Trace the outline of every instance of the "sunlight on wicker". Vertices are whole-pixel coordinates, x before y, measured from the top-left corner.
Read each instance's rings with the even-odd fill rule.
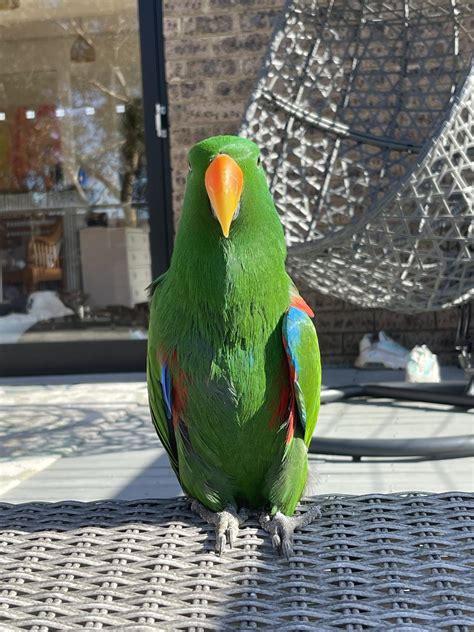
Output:
[[[131,629],[136,630],[223,630],[232,629],[299,630],[469,630],[474,626],[473,510],[474,495],[457,492],[435,495],[417,494],[319,497],[322,518],[295,535],[295,555],[290,563],[278,558],[254,518],[242,527],[235,548],[220,558],[214,552],[212,531],[192,513],[184,499],[84,503],[66,502],[52,504],[0,505],[0,629],[15,630]]]

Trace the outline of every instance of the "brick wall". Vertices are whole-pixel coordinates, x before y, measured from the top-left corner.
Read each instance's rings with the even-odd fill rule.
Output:
[[[165,54],[170,114],[173,197],[175,212],[179,215],[185,179],[187,172],[187,152],[195,142],[216,134],[233,134],[237,132],[270,39],[275,19],[283,6],[283,0],[164,0]]]
[[[269,42],[275,19],[284,4],[283,0],[164,0],[164,22],[166,63],[170,112],[173,200],[175,212],[178,218],[187,171],[187,152],[194,143],[208,136],[237,132]],[[307,289],[299,288],[317,313],[316,319],[323,358],[326,364],[351,365],[358,352],[358,342],[365,333],[383,330],[406,347],[411,348],[416,344],[427,344],[432,351],[438,354],[443,364],[456,364],[454,345],[458,310],[409,316],[380,310],[365,310]]]

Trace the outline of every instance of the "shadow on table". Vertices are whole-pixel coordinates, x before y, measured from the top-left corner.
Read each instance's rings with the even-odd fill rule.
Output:
[[[13,405],[0,407],[0,458],[12,458],[54,455],[68,456],[95,455],[113,452],[148,449],[159,445],[156,433],[151,422],[147,408],[142,407],[139,414],[125,414],[116,409],[105,411],[86,406],[44,405],[34,405],[28,404],[23,406]]]
[[[114,452],[140,450],[160,446],[146,406],[137,406],[132,413],[124,409],[69,404],[29,404],[22,405],[0,405],[0,458],[14,458],[50,455],[73,456],[104,454]],[[414,405],[407,402],[398,402],[370,400],[352,400],[347,406],[356,408],[368,405],[392,410],[409,409],[429,412],[440,408],[436,405]],[[324,404],[323,410],[327,414],[333,404]],[[458,412],[456,408],[448,412]],[[458,411],[466,414],[464,409]]]

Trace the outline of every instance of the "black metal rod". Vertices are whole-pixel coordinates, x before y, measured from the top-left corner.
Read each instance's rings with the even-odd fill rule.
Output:
[[[423,146],[406,141],[401,141],[388,137],[377,137],[370,134],[363,133],[350,129],[349,126],[341,122],[337,122],[318,115],[308,110],[291,103],[287,103],[284,99],[266,89],[261,89],[261,96],[267,100],[275,103],[283,110],[299,120],[310,123],[317,128],[340,137],[347,138],[360,142],[397,151],[415,153],[419,153]]]
[[[391,398],[390,399],[449,405],[466,408],[474,408],[474,397],[466,392],[467,384],[463,382],[454,382],[445,384],[414,384],[402,383],[398,385],[388,384],[369,384],[344,386],[321,391],[321,402],[326,403],[358,397]]]
[[[364,389],[367,396],[381,398],[387,397],[402,400],[451,405],[469,408],[474,407],[474,398],[461,392],[453,386],[453,392],[440,388],[440,385],[435,385],[434,388],[428,388],[424,385],[417,387],[413,387],[412,385],[390,386],[375,384],[367,384]]]
[[[355,385],[353,386],[347,386],[330,388],[322,390],[320,398],[321,403],[327,403],[349,399],[355,397],[360,397],[365,395],[364,385]]]
[[[309,452],[313,454],[336,455],[350,456],[356,458],[365,456],[378,457],[409,457],[448,458],[470,457],[474,456],[474,435],[461,435],[455,436],[430,438],[382,439],[376,440],[334,439],[322,437],[315,437],[311,442]]]

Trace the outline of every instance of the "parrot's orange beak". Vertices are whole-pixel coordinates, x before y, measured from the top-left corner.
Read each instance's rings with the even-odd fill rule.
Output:
[[[226,154],[219,154],[212,161],[205,174],[205,185],[210,202],[214,213],[221,226],[224,237],[228,238],[231,224],[234,217],[239,206],[243,185],[243,172],[235,160]]]

